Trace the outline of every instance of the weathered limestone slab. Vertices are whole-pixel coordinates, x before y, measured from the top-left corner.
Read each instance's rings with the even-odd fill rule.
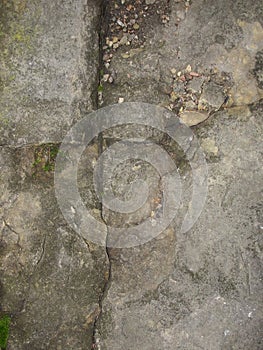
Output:
[[[196,130],[206,152],[209,170],[209,192],[203,212],[196,225],[185,235],[176,230],[171,236],[163,234],[158,241],[153,241],[143,246],[118,251],[110,250],[111,266],[111,279],[108,292],[103,304],[103,313],[99,324],[98,341],[102,349],[135,349],[140,346],[144,349],[160,348],[175,349],[195,349],[200,346],[206,349],[239,348],[243,349],[250,348],[260,349],[260,316],[262,308],[260,266],[261,252],[260,233],[262,229],[260,225],[261,207],[261,196],[258,190],[262,184],[262,171],[260,165],[260,158],[262,123],[262,106],[256,104],[252,109],[224,112],[219,113]]]
[[[13,145],[32,143],[59,142],[75,120],[80,119],[83,112],[88,112],[95,108],[97,89],[97,68],[99,60],[98,39],[98,21],[100,1],[91,0],[63,1],[58,0],[50,2],[45,1],[14,0],[1,2],[1,50],[0,59],[1,65],[0,124],[1,128],[0,135],[1,139],[0,144]]]
[[[262,20],[262,6],[260,1],[193,1],[191,5],[183,1],[170,1],[170,8],[161,16],[161,8],[165,8],[166,1],[157,0],[152,4],[145,6],[144,2],[132,2],[136,11],[126,3],[116,6],[112,3],[109,16],[112,30],[106,32],[104,61],[105,65],[101,91],[101,104],[120,103],[124,101],[139,101],[162,105],[178,113],[189,111],[207,114],[194,129],[206,155],[209,175],[208,181],[209,189],[205,206],[199,220],[190,231],[184,234],[180,233],[180,215],[167,232],[163,233],[159,238],[144,245],[127,249],[108,249],[111,265],[111,276],[103,303],[103,310],[98,324],[96,337],[98,348],[103,350],[128,349],[236,349],[262,349],[262,339],[260,333],[262,276],[260,272],[262,220],[262,199],[260,193],[262,182],[261,150],[262,146],[262,86],[261,82]],[[133,11],[137,13],[138,40],[133,38],[128,45],[123,45],[125,32],[121,33],[122,24],[130,22],[129,13]],[[122,129],[123,137],[145,134],[146,139],[153,139],[167,149],[168,140],[141,128]],[[119,130],[111,130],[104,134],[106,144],[120,139]],[[110,226],[120,225],[120,219],[108,214],[104,208],[104,218]],[[128,170],[120,167],[118,178],[125,182]],[[176,154],[177,150],[170,144],[169,152]],[[120,37],[116,40],[117,31],[115,21],[119,26]],[[123,224],[130,223],[126,216]],[[133,25],[127,24],[128,30]],[[113,44],[122,41],[117,46]]]
[[[108,270],[108,261],[105,249],[88,242],[69,228],[58,207],[54,189],[54,167],[59,145],[63,137],[73,123],[88,112],[96,108],[96,101],[99,58],[98,27],[100,12],[100,1],[66,1],[2,0],[0,6],[1,77],[0,84],[0,132],[1,138],[0,160],[1,174],[0,179],[1,209],[0,258],[0,316],[5,313],[11,317],[11,324],[8,345],[9,350],[28,349],[78,349],[91,348],[92,344],[94,323],[100,310],[99,304]],[[84,187],[85,202],[95,208],[97,204],[89,199],[93,196],[85,182],[87,174],[91,168],[90,159],[98,158],[98,148],[91,147],[85,171],[80,174],[80,185]]]
[[[57,205],[53,185],[53,173],[35,165],[35,147],[29,146],[13,150],[6,147],[1,148],[1,210],[1,312],[10,315],[12,320],[9,341],[9,349],[53,349],[72,348],[81,349],[85,346],[91,346],[94,321],[99,312],[99,299],[104,286],[107,269],[107,257],[103,248],[93,245],[70,230]]]

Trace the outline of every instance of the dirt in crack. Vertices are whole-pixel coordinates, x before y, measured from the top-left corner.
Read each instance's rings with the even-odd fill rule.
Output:
[[[105,249],[107,257],[108,267],[108,271],[105,275],[105,282],[99,300],[99,310],[93,325],[92,345],[92,349],[99,349],[98,324],[102,315],[102,311],[103,301],[106,295],[110,285],[111,277],[111,263],[109,251],[107,245],[108,232],[107,231],[106,241],[106,245]],[[99,28],[99,61],[100,59],[99,66],[99,73],[103,72],[103,43],[105,40],[103,27],[106,20],[105,18],[106,14],[106,8],[108,1],[106,0],[102,0],[101,4],[101,8]],[[98,73],[98,82],[97,97],[96,102],[97,106],[95,107],[99,108],[102,95],[102,83],[103,75]],[[103,153],[103,135],[104,134],[100,133],[97,140],[98,144],[99,156]],[[101,220],[106,224],[103,215],[103,207],[101,202],[99,206]]]

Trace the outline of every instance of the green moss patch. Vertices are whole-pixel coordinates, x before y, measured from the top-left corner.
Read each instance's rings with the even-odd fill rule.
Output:
[[[57,154],[58,154],[59,146],[58,144],[46,144],[39,146],[35,149],[34,158],[33,169],[34,167],[34,176],[41,173],[45,172],[46,173],[55,171],[54,170],[55,166],[55,162]]]
[[[8,337],[9,333],[9,329],[11,321],[10,317],[8,316],[2,316],[4,317],[0,318],[0,346],[1,350],[2,350],[6,349],[7,345]]]

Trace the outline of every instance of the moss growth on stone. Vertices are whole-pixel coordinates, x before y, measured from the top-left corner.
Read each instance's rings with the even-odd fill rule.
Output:
[[[53,144],[49,143],[51,144],[46,144],[39,146],[35,149],[35,153],[33,166],[35,169],[34,175],[35,175],[40,172],[53,172],[55,167],[55,162],[59,149],[59,145],[57,144]]]
[[[7,345],[7,342],[9,333],[9,329],[11,321],[10,317],[5,315],[1,318],[0,319],[0,346],[1,350],[2,350],[6,349]]]

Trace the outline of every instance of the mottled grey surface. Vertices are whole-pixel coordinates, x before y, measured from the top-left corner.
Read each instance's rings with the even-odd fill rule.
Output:
[[[259,190],[262,185],[261,152],[262,144],[259,139],[262,132],[262,106],[256,106],[253,111],[240,109],[236,112],[221,112],[196,130],[207,154],[209,173],[209,192],[204,210],[197,224],[185,235],[176,230],[170,230],[169,234],[138,248],[110,252],[112,272],[109,290],[103,304],[103,311],[99,330],[100,334],[101,349],[136,349],[140,346],[144,349],[196,349],[200,347],[206,349],[260,349],[262,344],[260,331],[262,303],[261,293],[262,285],[261,267],[262,247],[260,240],[262,232],[262,196]],[[209,146],[208,140],[213,140],[217,150]]]
[[[257,82],[257,74],[255,70],[255,56],[260,60],[260,53],[263,48],[262,6],[260,1],[214,1],[194,0],[190,6],[186,6],[184,1],[170,1],[167,13],[170,20],[167,24],[162,24],[160,19],[156,19],[156,15],[146,17],[144,21],[144,36],[146,37],[144,45],[135,49],[128,46],[121,47],[113,55],[108,71],[115,77],[114,84],[106,83],[104,87],[103,100],[105,104],[117,103],[119,97],[123,97],[125,101],[142,101],[169,106],[169,96],[170,88],[173,83],[173,75],[170,70],[176,69],[177,73],[184,70],[189,64],[194,72],[195,71],[212,80],[220,78],[221,73],[229,75],[234,85],[230,92],[231,96],[231,105],[241,105],[254,102],[263,96],[261,86]],[[167,6],[167,0],[157,0],[155,6],[160,3],[160,8]],[[180,85],[177,83],[176,89],[180,93]],[[220,81],[222,86],[226,85],[226,81]],[[193,82],[200,80],[200,78],[195,78]]]
[[[208,119],[193,129],[198,137],[207,159],[209,175],[209,191],[204,209],[198,221],[188,233],[180,233],[180,214],[170,228],[157,239],[139,247],[118,250],[110,248],[111,274],[97,331],[98,348],[104,350],[139,349],[258,349],[262,349],[262,276],[261,272],[262,246],[262,114],[262,93],[259,76],[263,66],[259,63],[263,40],[262,17],[262,6],[260,1],[208,1],[196,0],[186,9],[183,1],[170,1],[169,23],[164,25],[160,22],[147,32],[147,24],[151,28],[151,17],[144,21],[146,40],[144,46],[138,49],[123,47],[114,52],[107,70],[115,78],[113,83],[103,83],[102,104],[117,103],[120,97],[127,101],[140,101],[164,105],[173,110],[171,89],[181,98],[186,90],[180,80],[173,81],[173,75],[191,70],[200,74],[188,83],[201,92],[197,106],[184,108],[185,121],[194,119],[192,112],[202,111],[202,104],[209,115]],[[103,135],[110,143],[119,138],[120,130]],[[119,221],[113,216],[108,216],[105,209],[104,218],[112,226]],[[167,149],[169,142],[157,135],[157,141]],[[177,150],[170,144],[170,152],[176,154]],[[127,137],[127,128],[121,132]],[[153,137],[142,128],[147,137]],[[156,0],[156,4],[167,2]],[[133,134],[140,134],[135,128]],[[227,95],[229,100],[224,104]],[[178,15],[181,19],[178,25]]]
[[[99,56],[98,45],[98,21],[100,1],[91,0],[87,1],[80,0],[74,1],[41,1],[14,0],[1,2],[1,17],[2,27],[1,44],[2,48],[0,57],[2,70],[1,74],[0,119],[0,144],[11,145],[20,145],[30,143],[59,142],[73,122],[81,118],[83,112],[89,112],[95,108],[97,89],[97,69]]]
[[[0,121],[1,126],[0,175],[1,206],[0,263],[0,313],[12,316],[8,350],[46,349],[155,350],[198,350],[262,349],[262,178],[262,63],[263,37],[261,1],[195,0],[191,2],[176,0],[161,0],[147,1],[111,1],[104,4],[114,9],[115,23],[125,6],[136,4],[137,11],[148,11],[149,15],[140,22],[139,31],[144,43],[119,46],[113,51],[113,57],[101,68],[99,60],[99,0],[55,2],[15,0],[1,2],[1,40]],[[99,75],[106,76],[99,89],[100,106],[125,101],[140,101],[163,106],[179,114],[196,134],[205,153],[209,172],[207,201],[198,222],[187,233],[181,234],[180,227],[191,198],[191,169],[180,148],[165,135],[147,127],[129,125],[104,132],[102,144],[94,143],[87,149],[78,173],[79,189],[84,202],[96,218],[109,224],[108,244],[114,236],[114,225],[128,227],[155,215],[161,196],[160,177],[149,164],[132,160],[119,164],[112,179],[113,192],[121,199],[130,199],[126,188],[131,181],[140,177],[148,182],[150,191],[145,206],[132,214],[118,215],[100,206],[91,185],[93,171],[101,146],[105,149],[123,137],[143,137],[157,143],[170,154],[179,169],[184,193],[177,219],[159,236],[144,245],[123,249],[99,247],[72,231],[60,212],[54,193],[54,153],[66,132],[74,122],[96,108]],[[111,19],[109,13],[104,19],[104,30]],[[94,332],[96,344],[92,344]]]
[[[100,9],[100,1],[1,1],[1,51],[0,116],[1,140],[0,159],[1,173],[0,177],[1,199],[0,271],[0,316],[7,314],[11,316],[11,323],[8,350],[43,349],[78,349],[91,348],[93,334],[94,322],[99,312],[99,303],[103,290],[108,271],[108,262],[105,250],[90,243],[69,228],[58,207],[54,190],[54,159],[50,162],[57,150],[59,143],[74,121],[96,108],[97,83],[99,66],[98,28]],[[79,174],[82,185],[92,160],[98,157],[98,148],[94,147],[89,154],[85,174]],[[90,204],[90,193],[85,190],[86,202]],[[50,142],[56,142],[51,147]]]

